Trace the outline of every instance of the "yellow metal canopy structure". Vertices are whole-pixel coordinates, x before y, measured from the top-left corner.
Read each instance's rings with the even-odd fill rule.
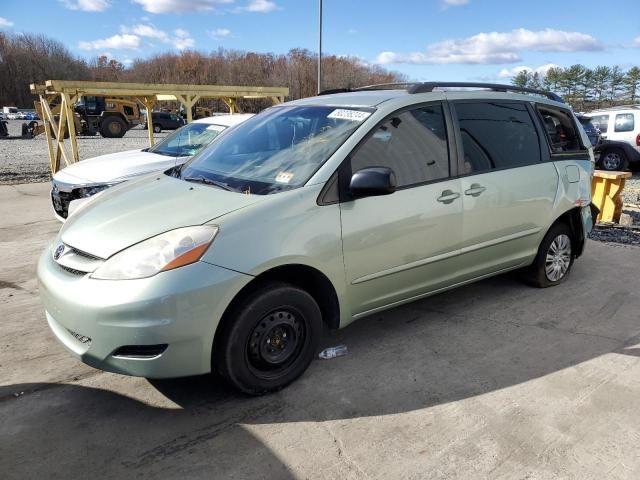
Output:
[[[73,106],[81,96],[91,96],[131,98],[140,103],[147,111],[147,124],[152,125],[152,113],[154,106],[158,101],[169,100],[178,100],[184,107],[188,122],[192,122],[192,108],[199,99],[220,99],[228,106],[231,114],[239,112],[237,99],[269,98],[275,103],[282,103],[289,94],[289,89],[285,87],[170,84],[104,82],[62,80],[48,80],[43,84],[31,84],[30,89],[32,94],[39,96],[52,174],[60,169],[61,159],[67,165],[79,161]],[[64,129],[68,129],[71,152],[66,151]],[[150,146],[154,143],[153,129],[149,127],[148,132]],[[51,109],[53,105],[59,106],[58,120]]]

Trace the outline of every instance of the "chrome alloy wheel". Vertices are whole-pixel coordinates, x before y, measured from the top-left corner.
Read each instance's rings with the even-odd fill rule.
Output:
[[[545,273],[548,280],[552,282],[556,282],[562,279],[568,271],[571,263],[571,242],[569,237],[565,234],[559,234],[553,241],[549,247],[546,255],[545,268]]]

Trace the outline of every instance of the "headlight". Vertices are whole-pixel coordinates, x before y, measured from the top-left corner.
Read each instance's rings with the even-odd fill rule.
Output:
[[[218,228],[214,226],[192,226],[169,231],[136,244],[118,253],[103,263],[91,276],[96,279],[113,280],[136,279],[150,277],[162,271],[169,270],[193,263],[199,260],[216,236]]]
[[[103,184],[85,187],[79,188],[78,187],[77,192],[78,198],[84,198],[92,196],[106,189],[115,185],[117,183],[106,183],[108,184]]]

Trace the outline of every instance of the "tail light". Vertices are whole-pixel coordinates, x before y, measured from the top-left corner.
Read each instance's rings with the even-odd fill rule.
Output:
[[[640,133],[639,133],[636,138],[636,145],[639,146],[640,146]]]

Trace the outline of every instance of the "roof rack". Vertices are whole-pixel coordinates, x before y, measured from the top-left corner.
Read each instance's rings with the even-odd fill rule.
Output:
[[[407,88],[417,84],[414,82],[399,82],[397,83],[390,83],[376,84],[359,87],[351,88],[339,88],[324,90],[317,94],[320,95],[327,95],[331,94],[353,92],[360,91],[364,91],[381,90],[390,89],[394,87],[400,87]]]
[[[400,82],[398,83],[389,83],[377,84],[354,88],[341,88],[322,91],[318,95],[325,95],[337,93],[390,89],[390,87],[401,87],[406,89],[409,94],[425,93],[430,92],[437,88],[473,88],[486,89],[498,92],[507,92],[526,93],[540,95],[548,98],[556,102],[565,103],[563,99],[555,93],[543,90],[521,87],[510,85],[486,83],[464,82]]]
[[[415,84],[408,89],[408,93],[412,94],[430,92],[437,88],[451,88],[455,87],[462,88],[479,88],[499,92],[506,92],[527,93],[541,95],[558,102],[564,103],[563,99],[555,93],[543,90],[521,87],[510,85],[485,83],[465,82],[424,82]]]

